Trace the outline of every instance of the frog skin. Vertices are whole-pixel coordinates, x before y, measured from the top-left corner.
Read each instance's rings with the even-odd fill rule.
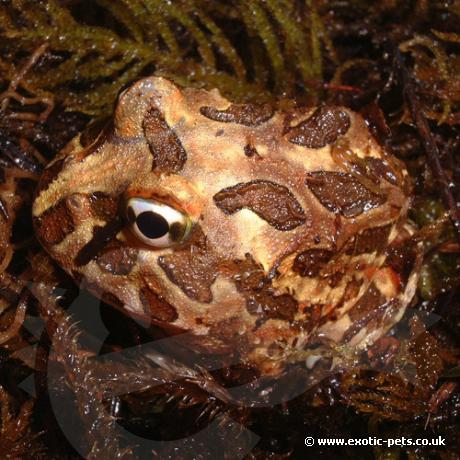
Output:
[[[409,176],[403,165],[381,147],[360,115],[345,107],[326,106],[275,111],[269,104],[232,104],[216,90],[181,88],[163,77],[151,77],[140,80],[120,94],[112,119],[96,137],[84,134],[71,141],[45,170],[38,187],[33,207],[33,220],[37,238],[54,260],[75,279],[111,306],[168,332],[187,332],[188,346],[201,353],[236,356],[265,375],[278,375],[293,356],[320,342],[364,348],[376,341],[400,320],[415,291],[417,269],[398,271],[389,261],[388,253],[408,235],[406,214],[411,201]]]

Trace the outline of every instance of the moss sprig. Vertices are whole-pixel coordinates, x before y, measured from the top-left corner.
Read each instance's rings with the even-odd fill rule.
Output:
[[[16,64],[23,54],[31,53],[38,46],[46,43],[48,52],[35,72],[27,77],[27,85],[38,94],[42,91],[52,92],[56,98],[67,110],[76,111],[95,116],[105,115],[111,111],[113,102],[121,88],[138,77],[156,72],[174,79],[180,83],[208,88],[217,87],[227,96],[235,100],[269,99],[276,95],[292,93],[294,87],[313,92],[309,85],[310,80],[322,80],[323,48],[332,50],[324,26],[312,0],[308,0],[301,10],[287,0],[232,0],[229,5],[207,0],[96,0],[93,4],[107,20],[95,26],[88,23],[83,15],[65,6],[57,0],[8,0],[0,4],[0,36],[4,41],[5,58],[1,64],[3,77],[8,80],[10,66]],[[240,31],[240,38],[236,40],[221,26],[229,13]]]

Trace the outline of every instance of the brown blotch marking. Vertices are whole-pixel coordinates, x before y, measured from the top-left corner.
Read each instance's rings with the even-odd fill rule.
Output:
[[[318,326],[321,322],[322,317],[322,313],[324,306],[323,304],[312,304],[303,308],[303,312],[305,316],[305,318],[299,321],[299,325],[300,329],[309,333]]]
[[[392,268],[399,276],[403,285],[405,285],[416,265],[417,255],[417,250],[416,245],[411,241],[404,240],[397,242],[393,242],[387,249],[387,257],[384,265]]]
[[[328,281],[329,286],[333,287],[333,288],[339,285],[345,275],[345,268],[341,266],[341,269],[337,270],[332,273],[327,275]]]
[[[55,180],[57,176],[62,170],[64,166],[65,158],[60,158],[62,159],[56,161],[47,167],[43,172],[39,181],[36,191],[36,197],[43,191],[47,189],[51,183]]]
[[[235,123],[250,127],[256,127],[269,120],[274,114],[274,110],[270,104],[264,103],[266,104],[233,104],[228,108],[224,110],[219,110],[213,107],[207,106],[200,107],[200,113],[204,116],[214,121],[226,123]]]
[[[374,283],[371,283],[368,288],[361,297],[358,301],[352,308],[349,312],[350,319],[354,322],[356,320],[376,309],[380,305],[386,303],[386,299]]]
[[[331,259],[333,255],[332,251],[325,249],[318,248],[314,248],[303,252],[297,255],[294,261],[293,266],[293,271],[299,274],[304,277],[315,277],[319,274],[321,270]]]
[[[348,130],[350,126],[350,119],[347,113],[338,107],[322,106],[315,110],[311,117],[295,126],[289,129],[288,141],[292,143],[314,149],[322,148],[336,141],[339,136],[345,134]]]
[[[246,144],[244,148],[244,153],[246,156],[250,158],[255,156],[259,157],[261,155],[259,155],[257,150],[253,145],[249,144]]]
[[[364,281],[353,278],[347,285],[344,292],[342,299],[341,298],[342,303],[348,302],[349,301],[357,297],[359,293],[361,287]]]
[[[372,102],[361,108],[359,112],[363,116],[366,121],[369,128],[374,137],[379,141],[379,143],[383,144],[383,141],[391,135],[391,131],[386,121],[384,113],[381,109],[376,102]]]
[[[387,181],[393,185],[397,185],[398,181],[397,176],[388,164],[388,163],[379,158],[367,157],[365,161],[370,170],[374,174],[378,177],[383,179]]]
[[[144,133],[151,152],[153,156],[153,170],[166,173],[176,173],[182,169],[187,159],[187,154],[175,132],[169,127],[160,111],[155,108],[151,108],[148,112],[144,119],[143,124]]]
[[[136,263],[138,255],[138,250],[134,248],[124,245],[121,241],[114,239],[106,246],[97,258],[97,265],[104,271],[116,275],[128,275],[134,267]]]
[[[387,302],[376,306],[374,310],[356,320],[345,333],[342,340],[343,343],[350,341],[362,328],[367,326],[369,330],[375,329],[386,323],[382,321],[385,317],[390,318],[400,307],[400,303],[398,299],[392,299]],[[388,311],[390,309],[391,312],[388,316]]]
[[[247,297],[247,308],[248,312],[254,315],[260,315],[262,311],[269,318],[286,320],[287,321],[293,321],[298,307],[298,303],[291,295],[287,294],[276,295],[271,292],[259,292]]]
[[[177,249],[171,254],[159,257],[158,262],[160,266],[166,274],[171,282],[175,284],[190,298],[204,303],[208,303],[212,301],[212,296],[211,287],[217,276],[217,265],[215,257],[212,251],[208,247],[205,236],[198,224],[195,227],[189,244],[179,249]]]
[[[87,264],[92,260],[99,256],[107,245],[116,235],[119,232],[123,229],[124,223],[122,219],[118,216],[117,216],[102,227],[98,226],[94,227],[92,239],[82,247],[75,258],[74,262],[76,266],[82,266]]]
[[[241,183],[224,189],[217,193],[213,198],[215,203],[225,214],[230,215],[244,208],[249,209],[265,220],[276,229],[284,231],[291,230],[305,223],[306,217],[303,209],[293,194],[285,187],[270,181],[262,180],[255,180],[245,183]]]
[[[221,357],[222,361],[218,366],[226,373],[223,375],[228,375],[228,370],[226,370],[224,362],[228,363],[230,357],[246,353],[251,347],[248,338],[240,333],[243,322],[241,317],[235,316],[218,321],[212,322],[208,325],[208,331],[205,337],[204,344],[202,337],[201,341],[208,351],[209,350],[213,350],[215,356],[218,355],[225,355]]]
[[[173,322],[178,318],[178,314],[176,308],[171,305],[158,294],[153,291],[147,287],[142,287],[140,291],[140,300],[147,314],[150,314],[151,317],[157,320],[164,322]]]
[[[398,176],[390,166],[387,161],[380,158],[371,157],[367,157],[363,159],[358,157],[355,153],[351,155],[355,158],[351,162],[350,167],[357,173],[365,177],[372,182],[377,185],[380,183],[381,179],[385,180],[393,185],[398,185]],[[343,146],[335,145],[332,149],[343,149]],[[347,169],[347,165],[343,166]]]
[[[345,253],[348,255],[360,255],[360,254],[376,252],[380,254],[384,251],[388,244],[388,239],[392,225],[390,224],[384,226],[369,228],[363,231],[354,238],[354,240],[346,244]]]
[[[34,218],[35,230],[39,239],[46,245],[55,245],[61,242],[76,229],[73,220],[72,215],[67,206],[65,198],[60,200],[57,204],[47,210],[38,217]]]
[[[308,174],[306,179],[306,183],[312,192],[322,205],[332,212],[339,213],[346,217],[355,217],[375,207],[382,205],[386,201],[386,197],[382,195],[378,195],[372,192],[359,182],[355,177],[350,174],[340,172],[322,171],[316,171]]]
[[[352,323],[345,333],[342,339],[344,343],[349,341],[364,327],[372,320],[378,320],[385,312],[390,302],[394,302],[394,300],[388,301],[373,283],[371,283],[366,291],[348,313]]]
[[[298,309],[298,303],[292,295],[286,294],[276,295],[271,286],[271,281],[267,276],[262,266],[256,263],[252,257],[248,254],[245,260],[239,260],[235,262],[235,269],[236,273],[233,278],[237,288],[246,299],[246,307],[249,313],[255,316],[260,316],[264,314],[269,318],[293,321]]]
[[[110,196],[101,192],[95,192],[89,196],[89,200],[91,208],[92,213],[95,218],[103,220],[108,221],[114,218],[119,210],[120,196]]]
[[[356,300],[364,280],[354,278],[346,284],[344,292],[338,304],[326,315],[321,317],[317,325],[320,326],[332,320],[332,318],[337,316],[337,311],[344,306],[344,304],[350,301]]]

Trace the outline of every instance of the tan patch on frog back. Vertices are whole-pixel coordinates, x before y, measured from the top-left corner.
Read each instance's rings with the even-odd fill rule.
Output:
[[[303,209],[295,197],[286,187],[267,180],[256,180],[245,183],[241,183],[224,189],[217,193],[213,198],[215,203],[225,214],[230,215],[244,208],[249,209],[265,220],[276,229],[284,231],[291,230],[306,222],[306,217]]]

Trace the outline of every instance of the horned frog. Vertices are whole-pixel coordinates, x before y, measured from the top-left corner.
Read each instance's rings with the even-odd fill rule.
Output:
[[[182,88],[165,78],[151,77],[139,81],[120,94],[112,120],[97,137],[89,140],[82,135],[71,141],[43,173],[33,206],[33,219],[38,240],[57,263],[77,281],[85,279],[89,290],[117,309],[169,331],[188,332],[190,347],[204,353],[237,356],[266,375],[276,375],[282,371],[286,358],[323,341],[363,348],[373,343],[398,322],[414,294],[417,270],[406,276],[388,262],[388,250],[407,236],[407,212],[410,202],[410,181],[406,169],[380,146],[359,114],[343,107],[325,105],[286,112],[274,110],[269,104],[232,104],[216,91]]]

